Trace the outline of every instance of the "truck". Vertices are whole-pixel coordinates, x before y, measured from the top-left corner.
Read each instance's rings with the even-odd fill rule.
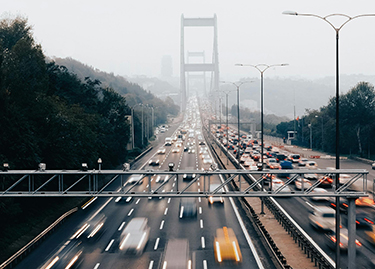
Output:
[[[167,269],[184,269],[188,268],[189,256],[189,244],[187,239],[170,239],[167,243],[166,250],[165,252],[163,266],[160,268]]]

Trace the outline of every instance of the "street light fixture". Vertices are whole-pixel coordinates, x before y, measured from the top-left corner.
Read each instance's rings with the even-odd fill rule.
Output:
[[[234,82],[230,82],[222,81],[222,83],[230,83],[236,86],[237,92],[237,105],[238,123],[238,139],[237,154],[236,156],[238,161],[240,161],[239,147],[240,143],[240,118],[239,95],[239,90],[240,86],[244,84],[245,83],[249,83],[254,81],[248,81]]]
[[[283,14],[285,15],[304,16],[315,17],[325,21],[335,30],[336,36],[336,169],[340,169],[340,162],[339,139],[340,138],[339,131],[339,32],[348,22],[353,20],[357,18],[364,17],[375,16],[375,14],[363,14],[352,17],[345,14],[336,13],[327,15],[323,17],[315,14],[308,14],[298,13],[294,11],[284,11]],[[336,268],[340,268],[340,238],[338,235],[336,243]],[[347,18],[341,25],[337,27],[333,25],[334,24],[328,20],[332,17],[342,17]],[[336,208],[336,234],[340,234],[340,212],[339,205]],[[337,189],[339,186],[339,174],[336,174],[335,184]],[[339,197],[336,197],[336,206],[340,203]],[[353,267],[354,269],[355,264],[349,264],[349,268]],[[355,256],[355,249],[353,254]]]
[[[98,162],[99,168],[99,172],[101,169],[102,160],[100,157],[97,162]]]
[[[268,69],[272,67],[282,66],[286,66],[289,64],[284,63],[282,64],[271,64],[273,65],[261,64],[254,65],[248,64],[236,64],[236,66],[248,66],[256,68],[260,73],[261,75],[261,157],[262,171],[263,169],[264,164],[263,162],[264,144],[264,140],[263,136],[264,130],[264,119],[263,121],[264,113],[264,109],[263,92],[264,94],[263,87],[263,73]]]

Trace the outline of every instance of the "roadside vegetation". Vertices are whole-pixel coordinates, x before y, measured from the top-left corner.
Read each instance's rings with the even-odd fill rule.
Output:
[[[82,163],[87,163],[90,168],[96,167],[98,158],[103,159],[103,169],[113,168],[128,160],[130,153],[127,149],[131,127],[128,118],[131,114],[131,106],[144,103],[153,108],[155,123],[166,123],[168,113],[177,114],[179,110],[172,100],[163,101],[143,90],[140,86],[129,83],[124,79],[117,78],[116,83],[103,84],[95,75],[82,77],[75,74],[66,67],[48,59],[44,54],[41,46],[35,42],[31,28],[25,18],[17,17],[0,20],[0,124],[1,128],[0,143],[0,166],[8,162],[10,169],[37,169],[39,163],[46,163],[48,169],[79,169]],[[7,258],[48,226],[61,215],[76,205],[81,203],[83,199],[41,198],[0,198],[0,212],[1,216],[0,229],[0,262]],[[140,107],[136,109],[134,126],[137,134],[141,133]],[[15,181],[0,177],[0,191],[6,190]],[[143,146],[140,139],[134,140],[138,151],[147,146],[150,136],[144,138]],[[152,127],[149,123],[147,135],[153,133]],[[144,116],[151,115],[149,108]],[[36,178],[35,187],[39,183]]]

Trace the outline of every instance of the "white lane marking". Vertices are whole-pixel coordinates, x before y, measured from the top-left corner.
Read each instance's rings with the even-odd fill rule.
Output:
[[[200,192],[200,188],[198,188],[198,192]]]
[[[121,231],[125,224],[125,222],[122,222],[122,223],[118,229],[118,231]]]
[[[160,230],[163,229],[164,224],[164,220],[163,219],[160,226]]]
[[[106,248],[105,251],[108,251],[111,247],[115,240],[113,239],[112,239]]]
[[[90,221],[104,208],[113,198],[114,197],[112,197],[108,199],[106,203],[95,212],[96,213],[92,215],[90,219],[87,220]]]
[[[154,250],[157,250],[160,239],[161,238],[157,238],[154,246]]]
[[[87,204],[82,207],[82,210],[86,209],[86,208],[94,202],[98,197],[94,197],[93,199],[92,197],[92,201],[91,199]]]
[[[199,202],[201,202],[201,197],[198,198]]]
[[[140,200],[139,198],[136,202],[136,204],[138,204]]]
[[[314,206],[308,202],[306,201],[304,202],[312,208],[314,208]]]
[[[192,261],[190,259],[188,262],[188,269],[191,269],[192,267]]]
[[[173,180],[176,181],[176,178]]]
[[[134,209],[131,209],[128,214],[127,216],[129,216],[133,213]]]
[[[148,269],[152,269],[153,267],[154,261],[153,260],[151,261],[150,262]]]
[[[149,184],[147,184],[146,188],[150,187],[149,186]]]
[[[200,222],[200,226],[203,230],[203,220],[201,218]]]
[[[203,268],[205,269],[209,268],[207,266],[207,260],[203,260]]]
[[[170,203],[171,199],[172,198],[169,198],[167,203]]]
[[[97,263],[93,269],[95,269],[99,268],[100,264],[101,263]]]
[[[205,247],[205,238],[203,237],[201,237],[201,242],[203,250]]]
[[[164,215],[167,215],[168,209],[167,207],[164,212]]]
[[[200,183],[198,181],[198,186],[200,186]]]
[[[202,209],[203,208],[199,207],[199,214],[202,214]]]
[[[173,183],[172,186],[173,188],[175,185],[175,183]]]

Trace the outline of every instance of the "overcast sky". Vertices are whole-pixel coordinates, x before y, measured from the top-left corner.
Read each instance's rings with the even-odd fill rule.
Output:
[[[46,56],[70,57],[101,70],[121,75],[132,76],[136,75],[159,76],[162,56],[168,55],[172,56],[174,76],[179,76],[180,35],[181,14],[187,17],[210,17],[217,14],[218,26],[219,56],[221,80],[234,80],[246,76],[256,77],[258,73],[254,68],[236,67],[235,63],[245,63],[252,64],[265,63],[269,64],[288,63],[288,67],[275,68],[267,71],[268,76],[312,78],[335,75],[335,32],[329,24],[320,19],[309,17],[281,15],[284,10],[292,10],[302,13],[311,13],[323,16],[333,13],[342,13],[352,16],[369,13],[375,13],[375,0],[261,0],[228,0],[108,0],[104,1],[92,0],[14,0],[1,2],[2,17],[9,13],[13,15],[20,14],[26,17],[33,27],[35,40],[41,44]],[[340,32],[340,74],[356,74],[375,75],[375,16],[356,19],[348,23]],[[207,61],[211,60],[213,29],[186,29],[186,51],[205,51]]]

